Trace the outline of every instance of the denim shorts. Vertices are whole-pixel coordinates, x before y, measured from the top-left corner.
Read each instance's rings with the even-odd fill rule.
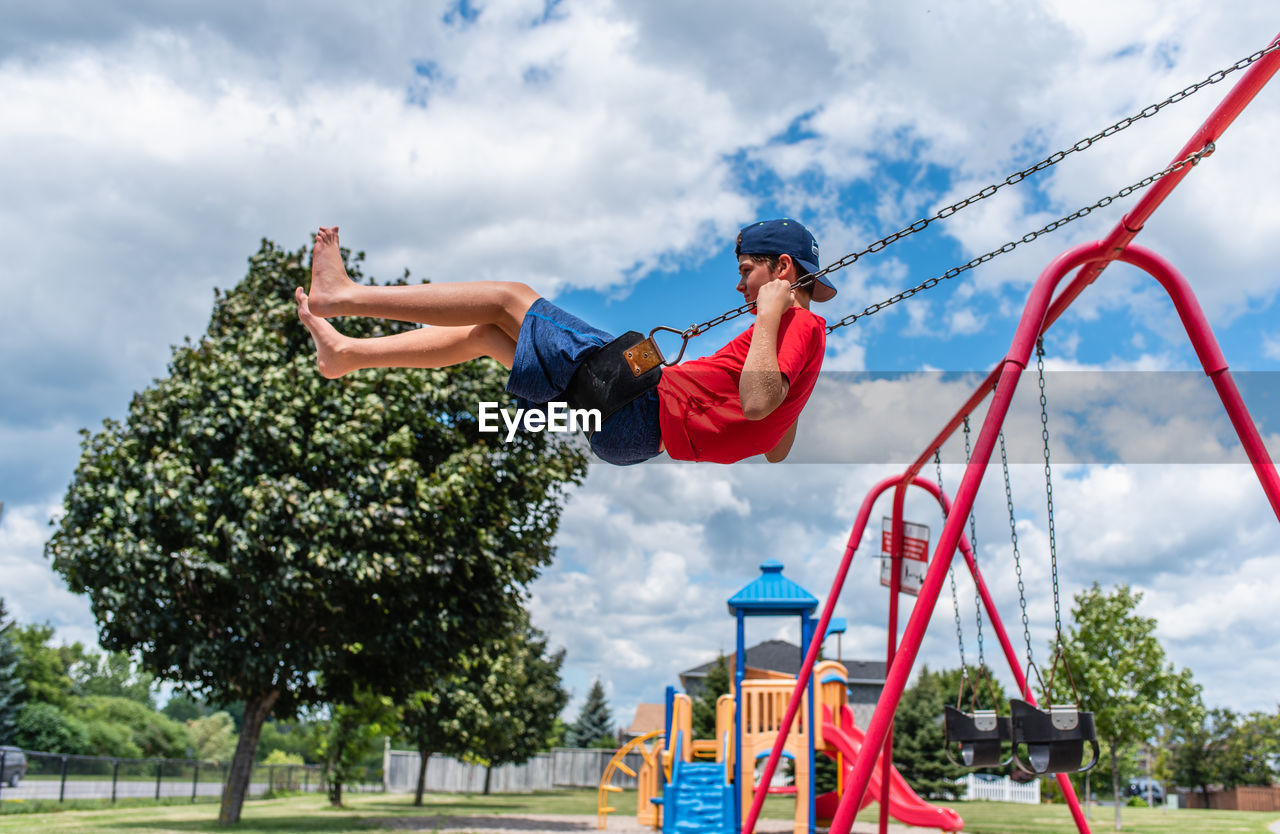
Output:
[[[590,325],[543,298],[538,298],[523,319],[506,390],[518,398],[522,408],[538,408],[549,402],[560,400],[574,373],[585,358],[615,337]],[[618,465],[628,465],[641,462],[657,455],[661,447],[657,389],[652,389],[610,416],[590,438],[592,451],[604,461]]]

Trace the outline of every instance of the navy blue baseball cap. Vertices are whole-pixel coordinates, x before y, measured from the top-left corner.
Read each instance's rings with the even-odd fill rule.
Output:
[[[815,237],[801,224],[793,219],[783,218],[756,222],[743,228],[738,235],[735,255],[774,255],[787,254],[810,274],[819,271],[819,248]],[[819,302],[827,301],[836,295],[836,288],[825,275],[815,279],[811,286],[813,300]]]

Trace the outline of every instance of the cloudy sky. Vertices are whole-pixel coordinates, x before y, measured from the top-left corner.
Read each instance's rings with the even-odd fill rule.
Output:
[[[366,252],[369,276],[523,279],[593,323],[615,331],[690,324],[737,305],[731,237],[755,217],[795,215],[818,233],[824,264],[1084,137],[1266,46],[1280,26],[1269,2],[1129,2],[681,2],[618,3],[601,0],[237,4],[136,2],[7,4],[0,15],[0,242],[9,260],[0,283],[0,466],[0,593],[18,620],[52,622],[62,640],[96,640],[88,605],[51,572],[41,550],[78,456],[78,430],[123,414],[132,393],[164,373],[171,345],[204,332],[215,287],[233,286],[263,236],[296,249],[319,224],[340,224],[345,245]],[[1006,350],[1031,281],[1058,251],[1104,234],[1133,202],[1132,197],[830,337],[825,372],[791,461],[782,465],[594,467],[563,515],[557,560],[530,589],[535,621],[566,649],[571,718],[594,677],[604,680],[621,723],[686,669],[733,647],[725,600],[771,558],[823,598],[866,489],[913,458]],[[1084,295],[1047,337],[1057,539],[1064,596],[1096,582],[1134,584],[1174,663],[1193,669],[1211,704],[1272,711],[1280,700],[1277,523],[1161,291],[1137,271],[1117,265]],[[1264,91],[1145,228],[1139,242],[1166,255],[1191,281],[1274,454],[1280,450],[1277,232],[1280,228],[1280,81]],[[836,276],[841,294],[818,311],[832,321],[1026,233],[1164,167],[1239,74]],[[1037,398],[1024,387],[1008,423],[1012,478],[1036,652],[1042,655],[1053,628]],[[837,613],[849,619],[845,656],[883,657],[888,592],[878,587],[877,530],[868,532]],[[1003,486],[994,467],[978,499],[979,555],[1006,621],[1019,621]],[[958,665],[949,594],[945,594],[921,656],[936,667]],[[712,352],[748,324],[744,318],[694,342],[694,355]],[[752,622],[748,640],[795,636],[791,622]],[[958,438],[943,451],[947,489],[954,490],[964,452]],[[913,497],[907,515],[940,531],[937,508]],[[972,586],[960,578],[963,620],[972,658]]]

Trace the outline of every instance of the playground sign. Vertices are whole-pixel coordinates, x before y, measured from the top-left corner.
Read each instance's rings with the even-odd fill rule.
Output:
[[[900,569],[900,590],[913,595],[917,595],[924,579],[928,560],[929,530],[928,526],[904,521],[903,530],[903,556]],[[886,587],[891,587],[892,520],[889,516],[882,519],[882,542],[880,583]]]

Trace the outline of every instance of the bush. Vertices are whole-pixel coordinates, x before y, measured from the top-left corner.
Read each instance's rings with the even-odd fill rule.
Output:
[[[261,763],[264,765],[304,765],[303,756],[278,749],[272,751]]]
[[[82,754],[90,751],[89,733],[85,723],[51,704],[40,702],[29,702],[22,707],[15,723],[14,741],[17,746],[34,751],[65,754]]]
[[[187,727],[135,700],[112,696],[89,696],[74,699],[73,709],[77,716],[85,722],[115,725],[126,731],[130,745],[144,757],[185,758],[192,743]],[[95,753],[124,756],[126,754],[94,750]],[[102,739],[112,738],[104,732]],[[137,752],[128,757],[138,757]]]

